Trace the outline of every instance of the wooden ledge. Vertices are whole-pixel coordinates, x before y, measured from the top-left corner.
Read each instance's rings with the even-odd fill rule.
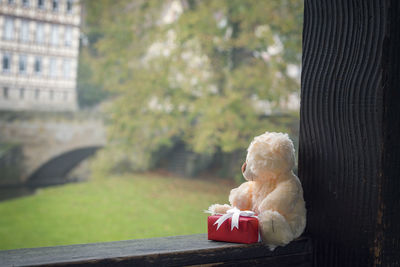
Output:
[[[206,234],[131,240],[99,243],[37,248],[10,250],[0,251],[0,266],[45,266],[52,265],[63,266],[67,265],[80,266],[147,266],[151,265],[160,266],[175,266],[209,264],[238,265],[245,265],[272,264],[269,266],[311,266],[311,242],[309,238],[302,237],[294,241],[285,247],[279,247],[272,252],[264,245],[259,243],[249,245],[209,241]]]

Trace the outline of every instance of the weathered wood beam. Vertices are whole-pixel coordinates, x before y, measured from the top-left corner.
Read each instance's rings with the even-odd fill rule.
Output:
[[[400,266],[400,0],[306,0],[305,5],[303,37],[303,54],[299,156],[299,176],[303,183],[308,212],[307,232],[314,241],[314,266]]]
[[[238,266],[242,265],[284,266],[311,266],[311,241],[306,238],[301,238],[284,247],[278,248],[272,252],[265,246],[259,243],[250,245],[208,241],[206,234],[132,240],[102,243],[65,246],[0,251],[0,266],[37,266],[48,265],[67,266],[71,265],[76,266],[179,266],[217,263]]]

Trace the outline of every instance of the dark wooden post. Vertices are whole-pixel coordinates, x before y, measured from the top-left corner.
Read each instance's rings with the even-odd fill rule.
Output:
[[[400,4],[399,0],[305,0],[303,40],[303,60],[300,139],[299,144],[299,176],[303,183],[308,210],[308,220],[307,233],[314,239],[314,266],[400,266]]]

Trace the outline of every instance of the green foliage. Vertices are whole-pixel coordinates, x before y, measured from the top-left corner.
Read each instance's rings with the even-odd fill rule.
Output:
[[[99,103],[105,99],[110,94],[102,88],[99,84],[95,82],[93,78],[93,74],[89,62],[91,58],[87,55],[87,48],[83,47],[85,48],[81,48],[79,60],[78,74],[77,83],[78,101],[80,108],[87,108],[92,107]]]
[[[96,73],[97,82],[115,95],[106,112],[109,131],[110,145],[104,153],[104,159],[127,162],[126,166],[135,169],[145,169],[149,167],[152,156],[162,147],[170,147],[178,140],[183,140],[194,152],[212,154],[220,150],[225,153],[245,149],[253,136],[266,131],[287,131],[280,121],[271,119],[258,107],[259,101],[269,102],[272,112],[280,110],[279,101],[291,92],[298,91],[298,81],[289,77],[286,70],[289,63],[299,65],[301,48],[302,2],[297,0],[275,1],[238,0],[142,1],[118,0],[86,1],[87,18],[93,73]],[[184,3],[182,12],[177,20],[166,22],[169,7],[175,3]]]
[[[230,190],[234,185],[218,181],[205,181],[172,177],[163,178],[153,175],[144,175],[116,176],[111,179],[95,179],[85,183],[72,184],[41,189],[34,195],[26,197],[0,202],[0,249],[11,249],[44,246],[50,246],[112,241],[143,238],[202,233],[206,232],[206,219],[207,215],[201,212],[212,203],[225,203]]]

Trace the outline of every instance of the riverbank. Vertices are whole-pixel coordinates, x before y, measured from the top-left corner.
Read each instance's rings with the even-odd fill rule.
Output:
[[[134,174],[91,180],[87,182],[62,185],[40,189],[33,195],[0,202],[0,249],[8,249],[99,242],[201,233],[206,233],[206,220],[207,214],[202,213],[211,203],[227,203],[229,192],[233,185],[225,180],[208,180],[188,179],[173,177],[166,177],[154,174]]]

